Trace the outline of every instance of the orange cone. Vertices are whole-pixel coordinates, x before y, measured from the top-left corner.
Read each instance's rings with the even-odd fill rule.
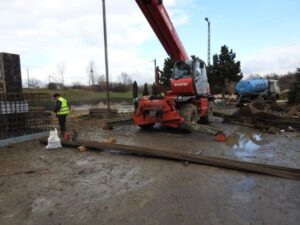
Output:
[[[226,137],[224,133],[220,133],[216,135],[215,136],[215,141],[225,142],[226,141]]]

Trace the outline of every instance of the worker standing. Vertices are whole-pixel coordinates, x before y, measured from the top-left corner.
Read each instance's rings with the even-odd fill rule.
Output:
[[[58,119],[59,124],[61,133],[61,136],[65,136],[64,135],[66,131],[66,120],[67,116],[69,113],[69,109],[67,100],[60,95],[61,94],[56,93],[52,96],[56,99],[56,102],[55,107],[53,111],[55,112]]]

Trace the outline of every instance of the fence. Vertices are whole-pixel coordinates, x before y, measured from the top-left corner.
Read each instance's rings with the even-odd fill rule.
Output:
[[[49,94],[41,93],[24,93],[6,94],[0,93],[0,140],[14,138],[26,135],[29,135],[49,131],[51,127],[51,97]]]

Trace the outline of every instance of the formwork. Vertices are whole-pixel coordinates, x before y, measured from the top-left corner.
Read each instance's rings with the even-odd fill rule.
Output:
[[[22,91],[22,80],[21,71],[20,56],[16,54],[6,53],[2,53],[1,51],[0,56],[0,92],[5,93],[21,93]]]
[[[0,146],[19,142],[24,141],[31,139],[35,137],[45,136],[51,128],[51,97],[49,94],[41,93],[12,93],[6,94],[0,92]]]

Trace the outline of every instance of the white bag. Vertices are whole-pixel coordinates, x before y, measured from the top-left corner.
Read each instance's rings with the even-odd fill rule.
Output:
[[[56,127],[54,131],[50,131],[50,133],[48,139],[48,146],[47,144],[46,149],[55,149],[62,148],[61,141],[59,137],[58,138],[58,133]]]

